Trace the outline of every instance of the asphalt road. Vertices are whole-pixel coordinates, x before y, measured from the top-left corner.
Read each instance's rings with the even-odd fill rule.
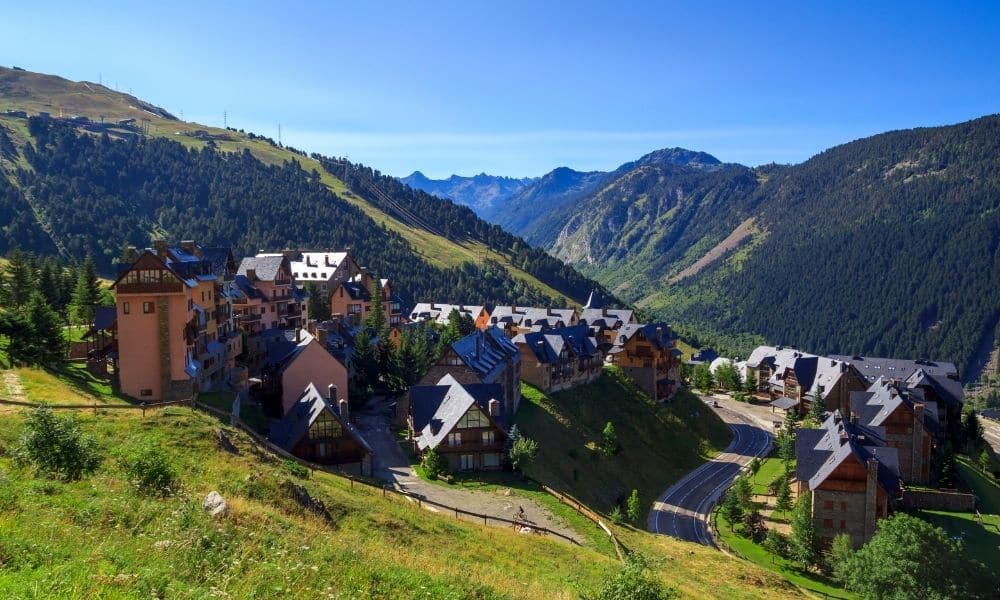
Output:
[[[708,528],[707,522],[713,506],[736,477],[743,466],[747,465],[754,457],[766,455],[772,443],[772,436],[753,418],[721,406],[714,409],[733,431],[734,438],[730,446],[716,458],[702,465],[687,475],[662,494],[654,504],[648,516],[647,527],[649,531],[667,535],[709,546],[716,547]]]

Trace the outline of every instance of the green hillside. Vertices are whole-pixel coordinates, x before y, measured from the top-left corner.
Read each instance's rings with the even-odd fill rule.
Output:
[[[573,205],[571,214],[559,216],[561,230],[549,247],[554,254],[605,284],[613,293],[674,322],[681,333],[744,356],[759,341],[796,345],[813,351],[935,358],[957,362],[965,375],[973,376],[994,343],[1000,310],[1000,180],[1000,116],[991,116],[952,126],[895,131],[834,147],[799,165],[750,168],[725,164],[711,170],[647,160],[615,173],[615,178]]]
[[[68,252],[92,251],[106,270],[124,242],[147,245],[150,236],[193,237],[211,243],[229,243],[242,252],[293,246],[354,247],[371,268],[390,274],[401,264],[413,265],[415,273],[402,286],[411,298],[437,298],[460,302],[505,301],[579,303],[597,284],[511,237],[442,235],[379,209],[375,190],[349,188],[313,157],[253,134],[183,122],[163,110],[135,98],[92,83],[68,81],[58,77],[0,68],[0,168],[6,175],[0,183],[0,223],[10,223],[0,231],[0,253],[15,244],[27,249],[50,253],[61,243]],[[72,123],[77,134],[96,139],[93,146],[80,142],[59,147],[40,146],[28,120],[4,113],[10,110],[67,117],[84,116],[92,121]],[[485,231],[490,227],[470,213],[454,215],[467,231]],[[192,209],[196,218],[229,220],[231,228],[201,229],[189,219]],[[436,214],[451,209],[453,203],[437,200],[423,211]],[[163,185],[159,197],[151,198],[143,188],[151,181]],[[96,221],[95,204],[111,213],[99,213],[118,223]],[[171,170],[155,162],[167,154],[175,164]],[[80,153],[104,149],[99,160]],[[117,156],[121,160],[113,166],[96,163]],[[117,180],[107,180],[105,170],[116,168]],[[249,218],[233,218],[232,211],[249,211]],[[132,125],[109,126],[124,119],[136,119]],[[169,148],[171,143],[192,152],[185,154]],[[150,137],[143,143],[135,131],[145,131]],[[191,181],[190,172],[199,172],[200,181]],[[200,169],[193,163],[215,163]]]
[[[48,479],[14,463],[11,456],[22,430],[24,412],[6,409],[0,427],[0,559],[0,594],[4,597],[274,597],[413,598],[574,598],[594,592],[619,563],[612,555],[558,541],[518,534],[503,528],[485,527],[421,509],[413,504],[320,472],[302,480],[280,462],[257,450],[249,439],[205,414],[185,408],[168,408],[142,416],[122,411],[80,414],[84,433],[95,436],[103,461],[95,474],[74,483]],[[651,557],[662,579],[687,597],[709,598],[726,589],[738,598],[796,597],[795,590],[774,575],[705,548],[633,531],[623,531],[624,544]],[[167,455],[182,477],[179,491],[166,497],[140,493],[128,480],[121,457],[148,445]],[[202,499],[212,490],[220,491],[230,505],[230,515],[215,521],[201,510]],[[304,509],[294,498],[297,485],[324,504],[328,516]],[[227,431],[239,454],[222,450],[215,436],[220,427]]]

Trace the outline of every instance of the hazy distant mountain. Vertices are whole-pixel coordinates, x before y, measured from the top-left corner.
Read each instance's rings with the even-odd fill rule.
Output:
[[[514,178],[488,175],[484,173],[471,177],[453,175],[446,179],[436,180],[428,178],[418,170],[410,175],[399,180],[414,188],[442,198],[449,199],[472,208],[479,216],[488,220],[504,203],[508,198],[533,182],[534,178]]]

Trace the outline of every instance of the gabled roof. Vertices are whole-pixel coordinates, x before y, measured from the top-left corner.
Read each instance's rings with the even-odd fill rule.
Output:
[[[490,324],[511,323],[519,327],[529,328],[534,326],[551,327],[560,327],[569,325],[574,322],[576,315],[575,310],[571,308],[563,309],[536,307],[505,306],[497,305],[490,314]]]
[[[658,349],[663,349],[672,347],[676,337],[673,333],[668,324],[662,322],[657,323],[645,324],[630,324],[624,325],[620,328],[611,353],[620,352],[626,343],[638,334],[650,342],[652,346]]]
[[[905,380],[906,385],[912,388],[931,388],[936,392],[936,396],[946,403],[951,405],[960,404],[964,401],[964,389],[959,381],[950,377],[939,374],[934,374],[926,372],[922,369],[918,369]]]
[[[918,402],[924,405],[923,418],[925,427],[933,432],[940,429],[936,402],[925,400],[922,390],[912,390],[901,385],[897,385],[886,379],[880,379],[875,382],[864,392],[852,392],[850,396],[851,415],[856,416],[858,422],[869,427],[882,426],[894,412],[901,408],[913,413]]]
[[[315,339],[312,335],[303,330],[298,341],[294,339],[295,332],[285,332],[285,335],[267,344],[267,351],[266,364],[277,368],[278,372],[282,372],[290,366],[294,361],[308,346]]]
[[[798,383],[806,395],[815,397],[821,388],[825,394],[834,387],[841,376],[850,370],[850,365],[838,359],[806,353],[794,348],[759,346],[751,354],[746,363],[748,367],[757,368],[762,365],[768,365],[773,371],[768,383],[775,389],[784,389],[784,378],[788,369],[794,371]]]
[[[413,386],[410,391],[411,407],[414,431],[418,433],[416,440],[419,450],[436,447],[450,432],[471,407],[477,406],[496,428],[506,432],[503,402],[504,396],[502,387],[497,384],[461,384],[448,373],[434,386]],[[489,400],[496,400],[499,404],[498,415],[489,415]]]
[[[245,275],[241,274],[235,277],[231,288],[249,299],[267,300],[267,298]]]
[[[372,454],[373,450],[356,427],[346,418],[340,414],[339,407],[333,405],[316,388],[314,384],[310,382],[294,404],[280,421],[272,425],[270,435],[272,442],[287,451],[291,451],[324,411],[333,416],[340,424],[345,433],[352,438],[368,453]]]
[[[227,247],[201,247],[201,258],[210,264],[212,272],[219,277],[225,276],[231,264],[235,263],[231,249]]]
[[[438,324],[446,325],[450,314],[453,310],[457,310],[461,315],[470,317],[474,320],[478,318],[485,311],[485,307],[481,305],[459,305],[436,303],[417,303],[410,312],[410,319],[414,321],[432,320]]]
[[[483,331],[477,330],[451,344],[452,350],[461,358],[466,365],[477,373],[484,382],[491,383],[504,369],[508,360],[519,363],[520,357],[519,349],[504,334],[499,328],[492,326]]]
[[[238,268],[237,274],[246,276],[249,270],[254,270],[257,278],[264,281],[273,281],[277,278],[279,271],[283,264],[287,267],[287,259],[282,255],[265,254],[256,256],[243,258]]]
[[[898,494],[900,480],[897,449],[885,445],[885,428],[850,424],[841,417],[840,411],[836,410],[825,421],[821,429],[796,429],[796,476],[799,481],[807,481],[810,491],[820,487],[850,456],[865,467],[871,458],[878,462],[877,475],[879,485],[893,498]]]
[[[167,257],[158,256],[154,250],[147,248],[131,263],[119,263],[115,265],[116,269],[117,277],[110,287],[115,288],[123,277],[140,263],[151,263],[155,264],[155,268],[163,269],[168,271],[176,277],[187,287],[192,288],[196,286],[197,282],[192,276],[188,269],[184,268],[183,263],[179,263],[171,260]]]
[[[117,318],[117,309],[114,305],[110,307],[96,307],[95,312],[95,316],[93,328],[94,331],[109,330],[115,325]]]
[[[296,279],[318,281],[325,281],[329,280],[350,255],[345,251],[302,251],[296,255],[294,260],[290,260],[290,267]]]
[[[930,375],[958,380],[958,369],[954,363],[921,359],[915,360],[858,356],[836,355],[831,358],[850,363],[871,382],[882,377],[893,379],[908,379],[916,370],[921,370]]]
[[[577,326],[548,329],[544,331],[521,333],[512,340],[515,345],[526,345],[532,352],[539,363],[545,364],[558,362],[564,348],[578,356],[586,357],[595,355],[599,352],[596,340],[587,325],[582,324]]]
[[[585,321],[590,325],[599,325],[609,329],[617,329],[623,325],[632,324],[634,320],[634,312],[630,309],[613,309],[591,308],[584,308],[581,312],[580,317],[581,321]]]

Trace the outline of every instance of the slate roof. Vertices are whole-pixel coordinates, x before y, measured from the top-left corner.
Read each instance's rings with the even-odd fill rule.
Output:
[[[856,356],[836,355],[830,357],[835,359],[850,363],[870,381],[874,381],[880,377],[906,379],[916,371],[921,370],[930,375],[939,376],[946,378],[958,379],[958,370],[954,363],[919,359],[915,360]]]
[[[417,303],[409,313],[411,321],[418,321],[431,320],[441,325],[447,325],[449,314],[454,310],[458,310],[460,314],[469,316],[475,321],[486,308],[481,305],[459,305],[436,303]]]
[[[287,260],[283,255],[267,254],[243,258],[238,268],[237,275],[247,276],[247,270],[254,270],[258,279],[266,281],[273,281],[277,278],[279,270],[284,262]]]
[[[304,281],[327,281],[331,279],[336,271],[348,257],[348,252],[316,251],[304,251],[297,254],[294,260],[290,260],[290,267],[295,278]]]
[[[449,374],[441,378],[435,386],[415,386],[410,389],[411,411],[414,431],[419,432],[416,437],[417,445],[420,450],[437,447],[447,436],[459,421],[474,404],[502,431],[506,430],[503,388],[498,384],[461,384]],[[495,399],[500,403],[498,415],[489,416],[489,401]]]
[[[302,329],[300,338],[298,342],[294,341],[294,332],[285,332],[285,336],[279,338],[267,344],[267,349],[266,364],[269,366],[277,367],[278,372],[282,372],[292,364],[297,356],[302,353],[313,339],[313,336]],[[292,335],[292,339],[288,338]]]
[[[870,458],[875,458],[878,462],[877,478],[880,485],[892,498],[898,494],[900,480],[897,449],[885,446],[885,428],[850,424],[841,417],[839,409],[827,418],[821,429],[796,429],[796,476],[799,481],[807,481],[810,490],[815,490],[850,456],[856,457],[865,466]]]
[[[905,380],[907,386],[913,388],[931,387],[936,393],[938,397],[945,402],[952,405],[958,404],[961,405],[964,400],[964,389],[958,380],[938,374],[931,374],[926,372],[922,369],[918,369]]]
[[[784,410],[787,410],[798,405],[800,402],[796,399],[784,397],[779,397],[779,398],[771,402],[770,406]]]
[[[264,301],[269,299],[243,274],[239,274],[234,279],[233,284],[233,288],[241,294],[249,299],[258,299]]]
[[[925,405],[923,415],[925,427],[932,432],[940,430],[937,403],[925,400],[922,390],[912,390],[883,378],[875,382],[865,392],[852,392],[850,396],[850,403],[852,414],[856,416],[859,423],[868,426],[882,426],[889,417],[899,408],[904,405],[912,413],[917,402]]]
[[[476,372],[485,383],[492,383],[506,367],[507,361],[520,362],[520,353],[516,345],[496,326],[492,326],[483,331],[477,330],[453,343],[451,347],[467,366]]]
[[[113,327],[117,319],[117,309],[114,305],[110,307],[97,307],[95,310],[95,317],[93,331],[109,330]]]
[[[668,324],[663,322],[658,323],[642,324],[631,324],[623,325],[620,329],[610,352],[612,354],[621,352],[626,342],[639,332],[656,348],[661,349],[671,347],[676,338]]]
[[[588,357],[598,354],[598,345],[588,326],[583,323],[577,326],[548,329],[543,331],[523,333],[518,335],[512,340],[515,345],[526,345],[533,353],[539,363],[547,364],[559,362],[561,353],[565,347],[577,356]]]
[[[111,287],[117,286],[123,276],[131,270],[133,265],[143,259],[147,254],[153,258],[166,269],[171,272],[186,286],[191,288],[195,287],[197,283],[190,269],[185,267],[183,263],[171,260],[167,257],[160,257],[154,250],[147,248],[138,256],[135,262],[131,263],[115,263],[116,274],[116,278]]]
[[[590,325],[600,325],[609,329],[616,329],[624,325],[632,323],[634,319],[634,312],[629,309],[612,309],[590,308],[584,308],[581,312],[580,319]]]
[[[758,368],[762,364],[766,364],[774,370],[768,382],[774,389],[783,390],[786,369],[793,369],[799,385],[806,395],[815,397],[822,387],[824,393],[832,389],[842,375],[849,370],[849,364],[836,358],[819,356],[803,352],[794,348],[760,346],[755,348],[746,362],[748,367]]]
[[[519,327],[529,328],[534,326],[551,327],[560,327],[570,325],[574,321],[576,314],[573,308],[562,309],[535,307],[505,306],[500,305],[495,307],[490,315],[490,324],[511,323]]]
[[[202,259],[211,265],[211,270],[217,277],[225,277],[229,262],[232,257],[231,249],[227,247],[201,247],[201,253]]]
[[[317,390],[314,384],[310,382],[295,403],[281,420],[271,426],[270,433],[271,441],[283,449],[290,452],[308,431],[310,427],[324,411],[328,411],[340,424],[345,432],[370,454],[374,452],[358,429],[346,418],[340,415],[339,407],[329,402],[327,398]]]

